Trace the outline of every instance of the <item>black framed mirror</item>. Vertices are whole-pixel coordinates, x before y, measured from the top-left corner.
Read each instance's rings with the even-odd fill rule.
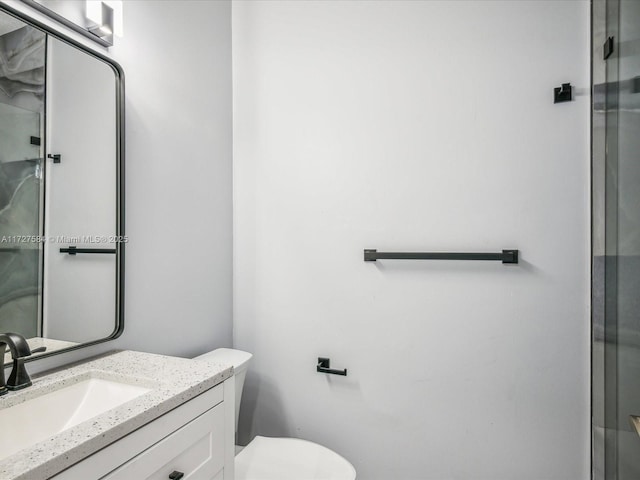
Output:
[[[105,55],[88,48],[64,34],[0,2],[0,332],[16,332],[26,337],[32,347],[46,347],[46,351],[32,357],[39,358],[114,339],[120,335],[124,327],[124,251],[127,240],[124,227],[124,74],[121,66]]]

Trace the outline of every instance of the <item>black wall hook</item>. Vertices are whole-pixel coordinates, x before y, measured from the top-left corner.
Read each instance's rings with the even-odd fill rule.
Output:
[[[572,100],[572,87],[570,83],[564,83],[559,87],[554,88],[554,103],[560,103],[567,102]]]

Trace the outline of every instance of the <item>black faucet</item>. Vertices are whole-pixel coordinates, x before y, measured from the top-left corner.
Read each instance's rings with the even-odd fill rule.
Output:
[[[15,333],[0,334],[0,395],[6,394],[10,390],[18,390],[33,385],[24,365],[25,358],[36,352],[44,351],[45,347],[31,350],[26,340],[22,335]],[[5,383],[4,358],[7,346],[9,347],[13,362],[13,368],[8,380]]]

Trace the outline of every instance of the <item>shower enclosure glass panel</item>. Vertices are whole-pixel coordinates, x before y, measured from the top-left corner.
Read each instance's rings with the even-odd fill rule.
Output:
[[[593,209],[594,247],[593,278],[593,410],[594,478],[610,480],[635,480],[640,478],[640,437],[631,420],[640,413],[640,276],[640,4],[637,0],[608,0],[594,3],[594,120]],[[613,37],[613,52],[604,60],[608,49],[601,47],[609,37]],[[603,84],[598,85],[599,68],[605,77]]]

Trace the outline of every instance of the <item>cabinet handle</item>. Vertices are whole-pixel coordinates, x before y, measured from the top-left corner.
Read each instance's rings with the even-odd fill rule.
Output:
[[[185,473],[177,471],[173,471],[169,476],[168,478],[171,480],[179,480],[183,478]]]

